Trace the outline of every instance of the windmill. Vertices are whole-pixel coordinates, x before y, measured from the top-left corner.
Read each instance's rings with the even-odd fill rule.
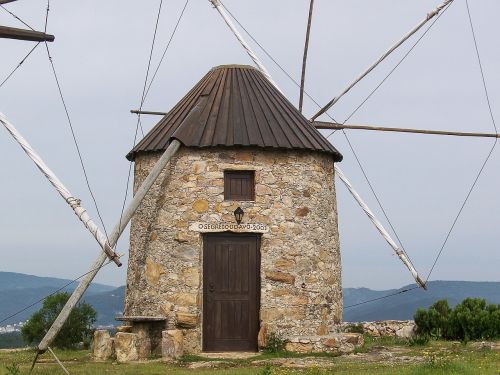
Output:
[[[109,245],[111,249],[125,226],[125,222],[130,217],[132,217],[135,210],[140,204],[141,199],[144,197],[147,191],[152,185],[161,171],[181,146],[173,140],[166,150],[164,156],[160,159],[161,163],[156,165],[150,175],[145,181],[136,194],[130,208],[124,216],[123,223],[120,222],[115,229],[109,240]],[[374,223],[398,255],[404,260],[404,254],[394,241],[391,242],[390,237],[381,225],[377,225],[377,221],[374,215],[370,211],[367,206],[363,204],[361,199],[358,194],[357,200]],[[88,281],[88,283],[82,283],[80,287],[76,290],[74,296],[77,296],[72,300],[76,303],[84,290],[88,284],[105,260],[106,256],[101,256],[92,267],[97,271],[95,273],[90,273],[88,278],[83,281]],[[41,343],[39,347],[40,352],[47,349],[51,339],[55,335],[65,319],[63,314],[59,320],[59,323],[55,324],[53,329],[48,333],[48,338]],[[372,66],[369,70],[365,72],[347,89],[330,102],[325,108],[332,105],[353,86],[361,79],[372,70],[376,66]],[[325,128],[336,129],[342,126],[347,127],[349,126],[338,124],[312,123],[318,128]],[[261,71],[266,75],[266,71],[254,54],[252,58]],[[349,188],[350,184],[343,174],[337,168],[337,174],[347,186]],[[424,283],[419,277],[417,273],[413,269],[412,274],[423,287]],[[223,11],[217,1],[211,1],[217,9],[223,16]],[[432,16],[427,16],[425,22],[420,24],[420,27],[437,14],[440,12],[437,9]],[[65,310],[68,314],[72,307],[70,303]],[[447,5],[451,3],[451,0],[443,3],[442,9]],[[226,14],[225,20],[231,28],[229,19]],[[483,135],[499,138],[496,134]],[[350,190],[353,195],[356,199],[352,185]],[[247,44],[246,49],[250,55],[251,51]],[[312,119],[313,120],[320,115],[317,113]],[[240,36],[239,40],[245,45],[243,40]],[[399,45],[401,45],[406,39],[404,38]],[[233,26],[233,32],[237,29]],[[6,124],[5,118],[3,123]],[[271,77],[267,74],[268,78]]]

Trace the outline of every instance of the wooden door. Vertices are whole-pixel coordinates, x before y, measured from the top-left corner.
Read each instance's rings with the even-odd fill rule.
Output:
[[[223,233],[205,235],[204,240],[203,271],[203,351],[258,351],[257,338],[259,326],[258,322],[260,294],[260,260],[259,253],[260,239],[258,235]]]

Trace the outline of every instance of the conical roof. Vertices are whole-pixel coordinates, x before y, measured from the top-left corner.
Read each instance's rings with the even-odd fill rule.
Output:
[[[129,160],[134,160],[137,153],[165,150],[171,139],[178,139],[184,146],[200,148],[224,146],[250,146],[274,149],[304,149],[332,154],[334,161],[342,161],[342,156],[310,122],[256,69],[250,66],[234,65],[226,65],[213,68],[198,82],[180,102],[176,104],[142,140],[126,155]]]

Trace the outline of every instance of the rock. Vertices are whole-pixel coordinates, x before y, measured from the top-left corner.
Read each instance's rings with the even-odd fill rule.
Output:
[[[162,267],[148,258],[146,261],[145,271],[145,275],[147,280],[149,284],[154,285],[158,284],[159,281],[162,274],[164,273]]]
[[[180,243],[185,243],[189,241],[185,233],[181,232],[177,232],[175,235],[174,240]]]
[[[132,331],[132,326],[128,325],[124,325],[116,327],[117,332],[131,333]]]
[[[189,286],[196,287],[198,287],[200,283],[200,273],[198,267],[190,267],[192,268],[187,268],[182,271],[182,280],[183,278],[185,284]]]
[[[295,277],[292,275],[288,273],[277,271],[267,271],[266,274],[266,279],[268,279],[274,281],[286,283],[291,284],[293,285],[295,281]]]
[[[120,333],[116,333],[114,341],[115,345],[116,358],[118,362],[128,362],[137,361],[139,358],[137,347],[137,343],[138,339],[136,334],[132,333]]]
[[[300,207],[302,208],[298,208],[295,213],[297,217],[304,217],[308,215],[310,211],[311,210],[307,207]]]
[[[285,271],[292,271],[295,267],[295,261],[290,259],[280,259],[275,262],[275,267],[280,270]]]
[[[177,326],[183,328],[192,328],[196,327],[198,321],[198,317],[197,314],[188,313],[182,312],[176,312],[176,318]]]
[[[323,341],[323,345],[328,348],[336,348],[336,349],[340,348],[341,344],[340,340],[339,340],[335,337],[332,337],[328,338]]]
[[[207,167],[207,165],[206,161],[196,161],[192,163],[192,170],[194,174],[199,174],[205,171]]]
[[[114,353],[114,349],[113,340],[107,330],[96,330],[94,333],[93,349],[93,353],[92,353],[94,360],[101,361],[107,360],[111,358]]]
[[[396,337],[405,338],[411,338],[415,337],[415,326],[407,325],[408,326],[404,326],[395,332]]]
[[[228,366],[232,364],[231,362],[223,361],[208,361],[204,362],[203,361],[199,362],[195,362],[191,363],[187,366],[190,369],[214,368],[220,368],[218,367]]]
[[[137,337],[136,346],[139,360],[145,360],[151,356],[152,352],[150,330],[150,323],[135,322],[132,328],[134,333]]]
[[[357,347],[362,346],[364,343],[364,339],[362,334],[358,333],[344,333],[342,335],[346,342],[352,344]]]
[[[176,305],[185,306],[197,306],[197,294],[189,293],[178,293],[173,296],[173,301],[174,301]]]
[[[199,199],[195,201],[192,206],[194,210],[198,213],[203,213],[207,211],[208,209],[208,201],[207,201],[204,199]]]
[[[167,361],[173,359],[177,359],[183,355],[183,334],[181,330],[167,330],[162,332],[162,359]]]
[[[309,343],[292,342],[288,342],[285,347],[286,350],[292,352],[303,353],[307,353],[312,352],[313,348],[313,344]]]
[[[271,194],[271,190],[268,186],[259,184],[258,183],[255,187],[255,193],[258,195],[269,195]]]
[[[266,345],[267,327],[267,325],[262,323],[258,333],[258,347],[260,348],[264,348]]]

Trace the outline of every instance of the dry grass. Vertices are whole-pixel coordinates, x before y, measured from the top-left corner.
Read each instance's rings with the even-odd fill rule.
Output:
[[[370,341],[366,349],[355,355],[338,357],[330,356],[310,356],[285,354],[261,355],[253,358],[236,360],[224,360],[224,366],[216,368],[189,369],[190,365],[204,361],[203,357],[187,356],[177,364],[165,364],[158,360],[154,360],[142,363],[118,364],[111,361],[100,363],[92,362],[89,351],[56,351],[58,355],[72,375],[109,374],[131,375],[142,374],[149,375],[166,373],[175,375],[190,374],[234,374],[238,375],[257,374],[268,374],[277,375],[300,374],[313,375],[320,374],[363,375],[367,374],[382,375],[441,375],[445,374],[458,375],[500,375],[500,352],[488,349],[478,349],[476,345],[445,342],[433,342],[423,347],[411,347],[399,341],[381,340],[379,341]],[[0,351],[0,375],[11,375],[6,368],[16,363],[20,370],[19,374],[27,374],[35,353],[30,350],[22,351]],[[47,353],[40,357],[40,362],[34,369],[33,374],[57,375],[62,372]],[[285,368],[284,366],[294,366],[301,363],[307,363],[307,368]]]

